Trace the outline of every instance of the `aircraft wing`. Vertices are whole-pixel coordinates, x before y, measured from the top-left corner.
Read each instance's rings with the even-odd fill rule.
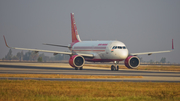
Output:
[[[172,50],[160,51],[148,52],[136,53],[132,53],[129,55],[135,55],[133,56],[141,55],[145,55],[145,54],[149,55],[159,53],[163,53],[170,52],[174,49],[173,40],[172,38]]]
[[[33,51],[37,53],[38,52],[43,52],[54,53],[54,55],[56,54],[60,54],[73,55],[77,55],[71,52],[67,52],[57,51],[46,50],[34,49],[24,48],[12,47],[8,46],[6,41],[5,36],[3,36],[4,38],[5,43],[8,48],[22,50],[26,50]],[[87,57],[94,57],[93,54],[77,54],[80,55]]]
[[[168,50],[164,51],[160,51],[148,52],[136,53],[132,53],[129,55],[135,55],[133,56],[142,55],[146,55],[144,54],[150,55],[154,54],[159,53],[171,52],[173,50]]]

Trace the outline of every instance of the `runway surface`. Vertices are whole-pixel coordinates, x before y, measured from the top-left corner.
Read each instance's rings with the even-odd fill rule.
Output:
[[[155,71],[139,70],[125,69],[121,69],[118,71],[111,71],[110,68],[92,67],[88,66],[84,66],[83,70],[75,70],[68,65],[70,64],[64,63],[5,63],[1,62],[0,65],[0,73],[12,74],[57,74],[76,75],[108,75],[117,76],[115,75],[124,76],[143,76],[143,78],[127,78],[109,79],[74,79],[56,78],[24,78],[4,77],[0,77],[0,79],[10,79],[14,80],[19,79],[19,80],[24,79],[48,80],[63,81],[121,81],[140,82],[180,82],[180,72],[162,71]]]

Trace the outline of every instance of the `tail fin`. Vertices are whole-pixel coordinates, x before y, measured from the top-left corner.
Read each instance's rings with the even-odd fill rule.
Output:
[[[81,40],[78,34],[77,28],[75,23],[74,14],[75,13],[71,13],[71,27],[72,39],[72,43],[80,42]]]

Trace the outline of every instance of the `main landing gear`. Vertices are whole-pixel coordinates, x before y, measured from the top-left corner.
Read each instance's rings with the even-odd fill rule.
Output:
[[[120,62],[114,61],[114,65],[111,66],[111,71],[115,71],[113,70],[118,71],[119,70],[119,66],[117,64]]]
[[[75,70],[79,70],[77,69],[82,70],[84,68],[82,67],[78,67],[80,68],[76,67],[75,66]]]

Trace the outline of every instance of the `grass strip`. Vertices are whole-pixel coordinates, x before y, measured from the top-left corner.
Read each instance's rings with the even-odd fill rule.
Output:
[[[32,78],[78,78],[87,79],[98,78],[96,79],[101,78],[144,78],[141,76],[104,76],[90,75],[70,75],[56,74],[0,74],[0,77],[25,77],[29,78],[27,77]]]
[[[74,81],[51,81],[31,80],[0,80],[0,101],[53,101],[57,101],[61,100],[66,101],[115,101],[153,101],[151,100],[158,101],[179,101],[180,99],[180,83],[168,83],[146,82],[100,82],[80,81],[82,82]]]

